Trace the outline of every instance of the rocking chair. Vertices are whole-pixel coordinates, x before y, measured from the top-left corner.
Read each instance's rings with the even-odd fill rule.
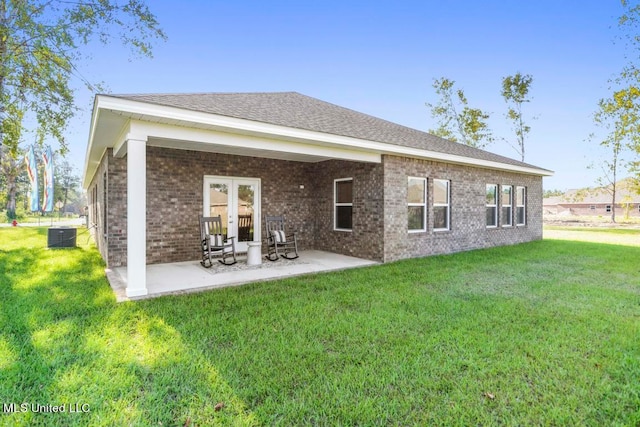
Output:
[[[265,257],[271,261],[276,261],[280,257],[291,260],[299,257],[297,247],[297,242],[296,233],[294,232],[288,235],[285,232],[285,220],[284,216],[269,216],[265,215],[265,221],[267,237],[267,243],[268,253]]]
[[[221,264],[228,265],[232,265],[236,263],[235,237],[228,237],[224,234],[223,229],[221,215],[214,217],[204,217],[200,216],[201,241],[202,257],[201,265],[206,268],[211,268],[213,264],[213,260],[214,256],[220,256],[223,258],[218,260]],[[228,263],[227,259],[231,257],[233,261]]]

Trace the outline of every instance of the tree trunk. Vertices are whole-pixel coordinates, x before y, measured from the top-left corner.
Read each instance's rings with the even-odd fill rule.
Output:
[[[6,177],[7,183],[7,189],[8,199],[6,207],[7,217],[8,219],[12,220],[16,218],[16,194],[17,190],[16,177],[15,175],[9,175]]]

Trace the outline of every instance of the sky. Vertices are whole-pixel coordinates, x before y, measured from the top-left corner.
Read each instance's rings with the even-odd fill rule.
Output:
[[[597,142],[588,138],[596,130],[592,117],[599,99],[608,96],[609,81],[625,65],[624,46],[617,38],[617,20],[623,10],[618,0],[456,1],[281,1],[152,1],[147,2],[169,39],[155,43],[153,59],[132,57],[130,50],[115,41],[105,46],[95,43],[85,49],[91,56],[78,67],[83,76],[91,81],[102,82],[110,93],[264,92],[294,91],[423,131],[437,127],[425,103],[438,101],[432,86],[434,78],[448,77],[464,90],[470,105],[491,113],[490,125],[498,140],[485,149],[517,159],[518,153],[500,138],[513,138],[511,127],[505,118],[506,106],[500,94],[502,78],[519,72],[533,76],[530,94],[533,100],[524,106],[525,121],[532,127],[526,142],[526,162],[555,172],[554,176],[544,178],[544,190],[577,188],[595,185],[602,154]],[[89,131],[93,94],[79,87],[76,100],[80,110],[66,133],[70,146],[69,160],[82,173]]]

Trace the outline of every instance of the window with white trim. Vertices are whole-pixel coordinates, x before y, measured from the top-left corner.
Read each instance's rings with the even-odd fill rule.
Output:
[[[526,187],[517,186],[516,189],[516,225],[521,226],[526,224]]]
[[[513,194],[513,187],[510,185],[502,185],[501,188],[501,225],[504,227],[511,227],[513,215],[512,216]]]
[[[345,231],[352,231],[353,196],[353,178],[334,179],[334,230]]]
[[[433,207],[434,231],[445,231],[450,229],[450,180],[434,179],[433,181],[434,185],[433,194],[434,194]]]
[[[605,211],[609,213],[610,212],[612,211],[612,206],[610,205],[606,205],[605,207]]]
[[[421,178],[409,177],[408,180],[407,199],[408,211],[408,232],[417,232],[426,231],[426,178]]]
[[[486,184],[486,227],[497,227],[498,210],[497,207],[497,184]]]

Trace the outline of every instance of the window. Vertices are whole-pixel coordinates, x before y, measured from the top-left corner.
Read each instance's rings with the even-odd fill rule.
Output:
[[[525,209],[526,199],[526,187],[516,187],[516,225],[525,225],[526,213]]]
[[[107,174],[106,171],[103,175],[103,196],[102,207],[103,211],[102,226],[103,235],[106,236],[107,234],[107,184],[108,186],[107,178]]]
[[[596,206],[594,205],[590,205],[589,209],[591,210],[595,210],[596,208]]]
[[[486,227],[497,227],[497,184],[486,184]]]
[[[334,230],[352,231],[353,190],[353,178],[347,178],[345,179],[338,179],[334,180]]]
[[[512,227],[512,213],[513,197],[512,190],[513,192],[513,187],[509,185],[502,185],[501,204],[502,209],[501,212],[501,225],[504,227]]]
[[[607,213],[608,212],[611,212],[612,210],[612,206],[610,205],[606,205],[605,209]]]
[[[434,185],[433,216],[434,222],[433,226],[435,231],[442,231],[450,229],[450,181],[448,180],[434,179]]]
[[[426,231],[426,179],[409,177],[408,180],[407,199],[408,203],[408,228],[409,232],[413,232]]]

